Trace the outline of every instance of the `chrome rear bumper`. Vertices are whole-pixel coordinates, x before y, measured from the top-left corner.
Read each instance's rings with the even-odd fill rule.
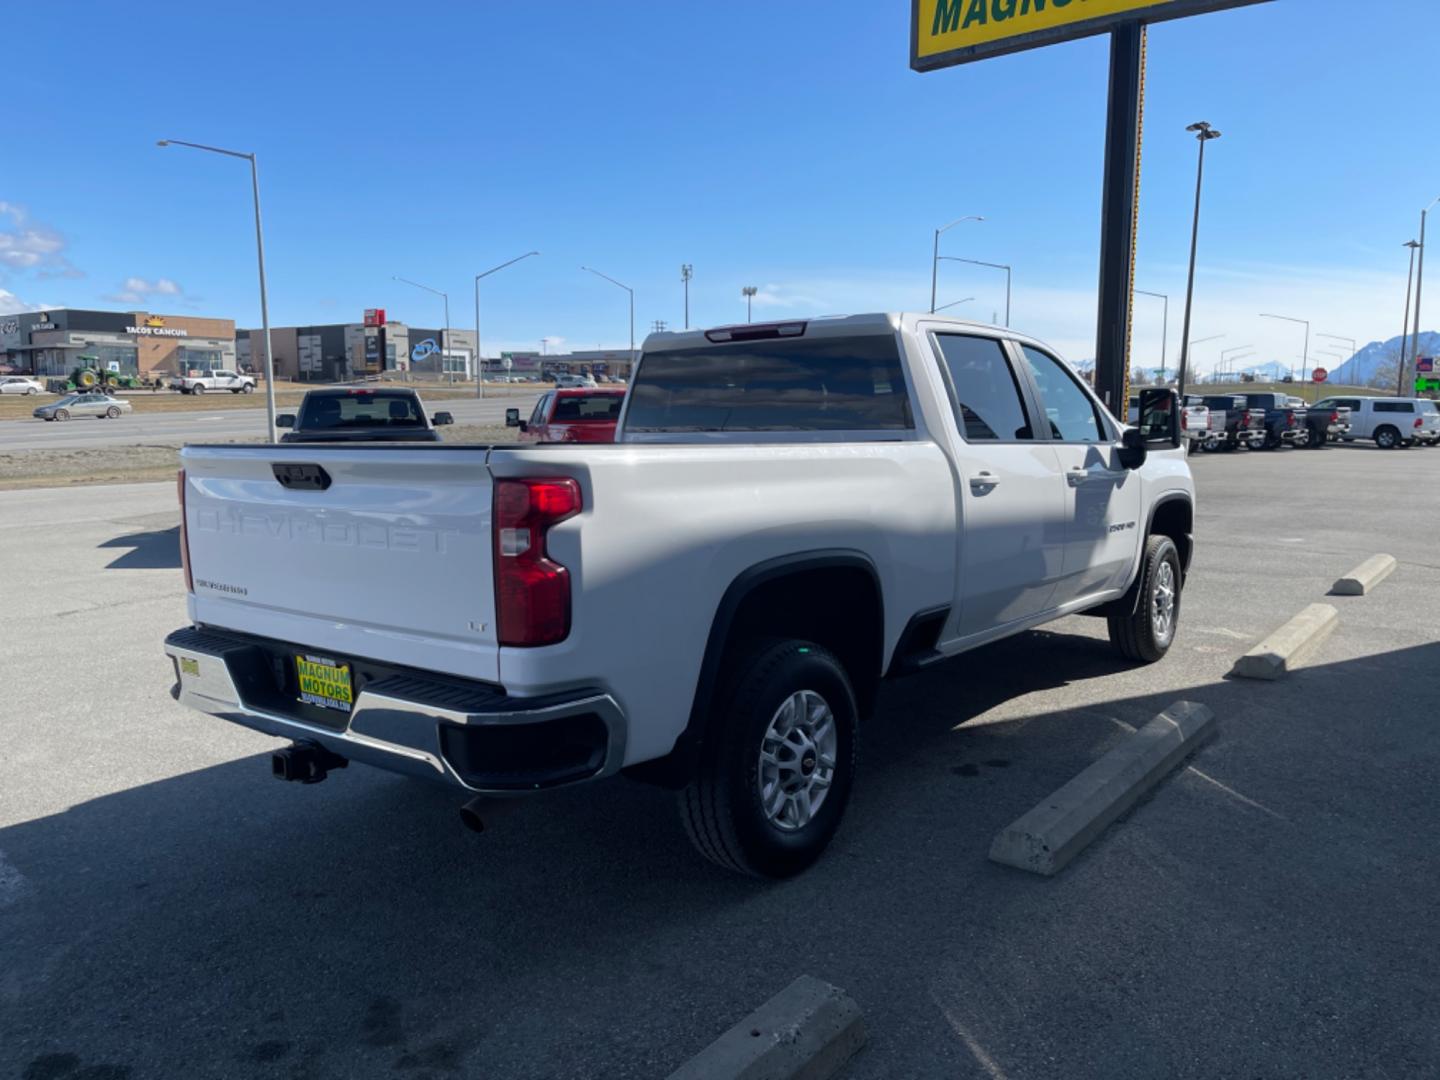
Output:
[[[349,717],[337,716],[334,728],[286,711],[285,696],[273,683],[273,673],[256,661],[261,646],[303,651],[303,647],[257,640],[189,626],[167,636],[164,649],[174,664],[177,682],[171,693],[182,705],[268,734],[318,745],[347,759],[481,793],[510,794],[572,784],[617,773],[623,764],[626,736],[625,717],[617,702],[607,692],[585,691],[538,699],[508,698],[495,687],[476,683],[473,693],[453,680],[442,682],[418,672],[392,675],[359,685]]]

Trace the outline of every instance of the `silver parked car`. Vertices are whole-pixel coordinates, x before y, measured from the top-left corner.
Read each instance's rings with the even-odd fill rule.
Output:
[[[133,412],[132,407],[128,400],[97,392],[69,393],[55,402],[36,408],[33,412],[33,416],[49,421],[64,421],[76,417],[92,416],[98,418],[116,418],[123,414]]]
[[[0,394],[7,394],[34,395],[45,391],[44,387],[38,380],[25,376],[2,376],[0,380]]]

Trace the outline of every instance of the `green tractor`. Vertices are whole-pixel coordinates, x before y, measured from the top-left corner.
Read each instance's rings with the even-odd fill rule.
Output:
[[[79,355],[77,359],[77,365],[66,379],[51,378],[46,386],[52,393],[64,393],[96,389],[115,388],[136,389],[145,386],[143,380],[136,376],[106,370],[100,366],[99,358],[91,355]]]

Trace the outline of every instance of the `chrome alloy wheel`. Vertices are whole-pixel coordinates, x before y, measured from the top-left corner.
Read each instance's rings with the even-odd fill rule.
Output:
[[[1177,593],[1176,588],[1176,577],[1172,563],[1168,560],[1162,560],[1157,568],[1152,593],[1154,633],[1158,643],[1163,647],[1168,646],[1174,634]]]
[[[811,821],[826,799],[834,778],[838,743],[835,718],[829,705],[821,695],[811,690],[799,690],[789,696],[776,710],[762,740],[758,776],[761,804],[767,819],[780,830],[790,832],[802,829]]]

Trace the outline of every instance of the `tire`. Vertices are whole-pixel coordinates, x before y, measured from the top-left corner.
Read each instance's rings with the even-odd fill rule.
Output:
[[[1161,659],[1173,644],[1181,608],[1182,574],[1178,549],[1170,536],[1152,535],[1146,539],[1140,575],[1140,595],[1134,614],[1108,617],[1107,622],[1111,643],[1128,659],[1143,663],[1152,663]],[[1161,616],[1168,611],[1168,620]]]
[[[1271,451],[1279,449],[1282,442],[1281,438],[1277,435],[1267,432],[1264,438],[1263,449]]]
[[[26,390],[26,396],[34,396],[39,392],[34,388],[32,387]]]
[[[205,387],[202,385],[196,385],[191,389],[191,393],[199,395],[205,393]]]
[[[1399,431],[1392,426],[1385,425],[1375,431],[1374,440],[1379,449],[1395,449],[1400,443]]]
[[[53,417],[55,421],[67,421],[71,418],[67,409],[57,409]]]
[[[113,419],[118,418],[121,414],[121,410],[116,406],[111,406],[106,411],[105,415],[109,418]]]
[[[819,857],[837,829],[853,786],[859,709],[847,674],[835,654],[808,641],[767,639],[755,643],[722,677],[723,692],[715,697],[721,708],[702,748],[696,775],[679,796],[681,816],[690,839],[702,856],[727,869],[757,877],[784,878],[800,873]],[[768,813],[764,801],[773,791],[778,809]],[[763,747],[771,747],[768,769],[762,761]],[[806,719],[795,724],[796,709],[803,706]],[[816,787],[824,778],[827,759],[829,763],[828,785]]]
[[[246,383],[240,390],[239,392],[247,395],[253,392],[254,388],[254,384]]]

